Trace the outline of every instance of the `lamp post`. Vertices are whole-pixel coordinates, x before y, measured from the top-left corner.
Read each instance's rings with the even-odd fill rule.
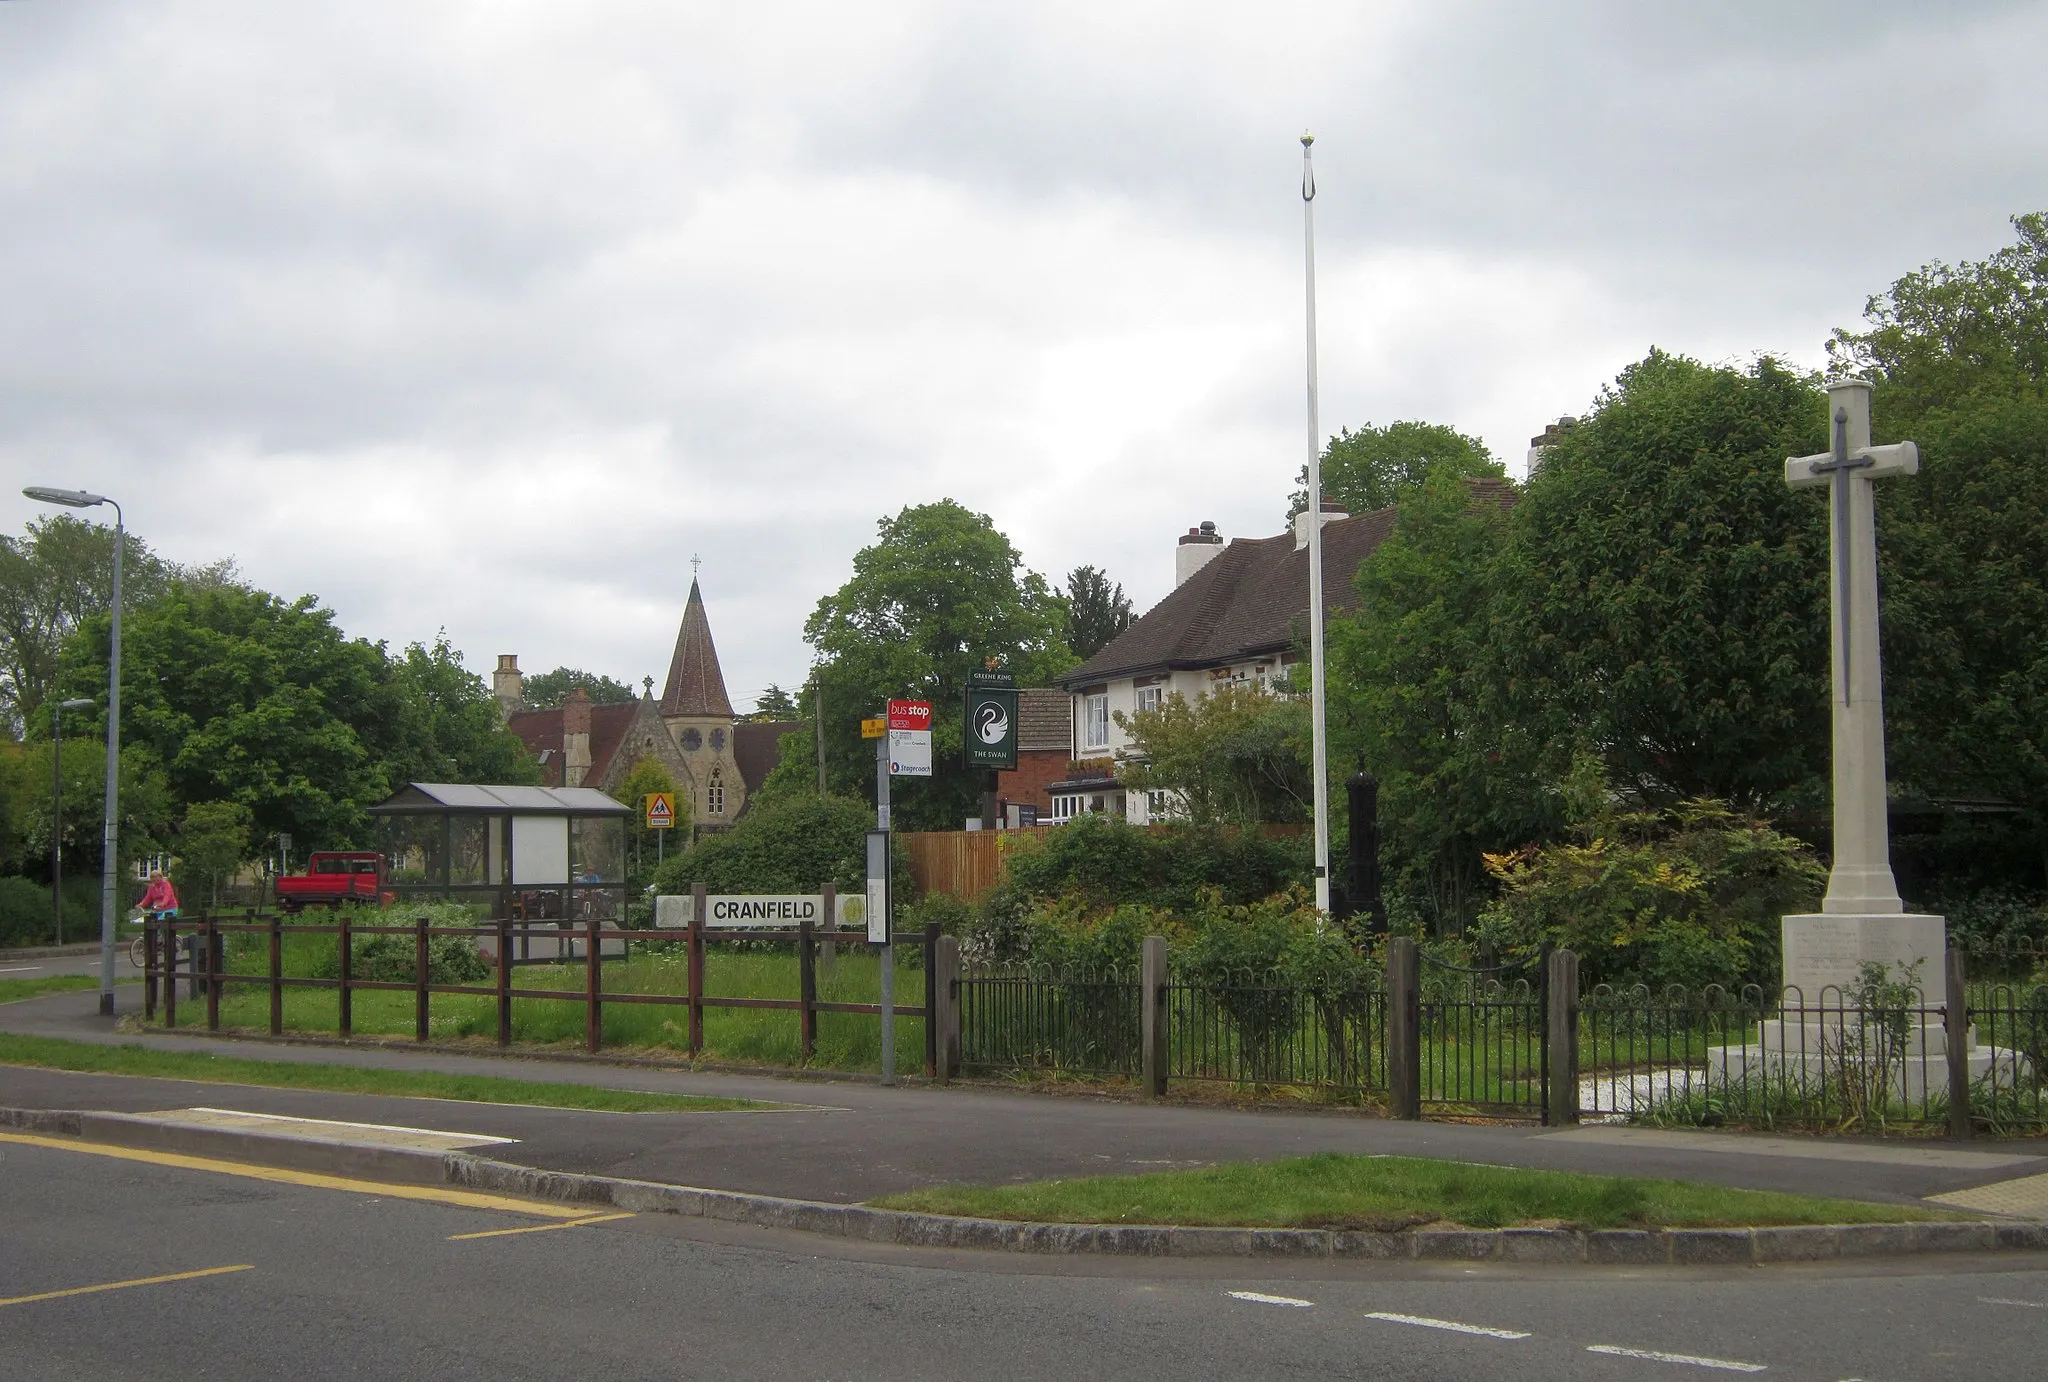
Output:
[[[116,512],[112,571],[110,661],[104,802],[101,919],[101,962],[99,1012],[106,1017],[115,1013],[115,921],[117,910],[117,820],[120,711],[121,593],[122,554],[125,541],[124,516],[116,500],[86,491],[32,486],[21,491],[28,498],[65,507],[84,508],[107,504]]]
[[[1304,160],[1301,192],[1304,209],[1304,252],[1306,308],[1308,569],[1309,573],[1309,633],[1311,657],[1311,747],[1313,786],[1314,901],[1318,912],[1327,915],[1331,905],[1329,842],[1329,787],[1328,783],[1322,551],[1322,511],[1316,305],[1314,269],[1312,134],[1301,135]]]
[[[53,795],[52,836],[52,899],[55,942],[61,947],[63,940],[61,882],[62,838],[61,711],[88,708],[94,703],[87,699],[68,699],[52,703]]]

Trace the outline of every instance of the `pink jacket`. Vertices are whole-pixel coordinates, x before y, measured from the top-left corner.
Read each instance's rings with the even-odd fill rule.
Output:
[[[146,913],[157,913],[179,909],[180,905],[173,887],[167,878],[159,878],[151,881],[139,904],[139,909]]]

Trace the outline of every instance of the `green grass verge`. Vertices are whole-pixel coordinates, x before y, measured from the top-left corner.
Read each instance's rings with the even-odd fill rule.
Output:
[[[58,1039],[0,1034],[0,1064],[85,1072],[296,1089],[621,1112],[704,1112],[773,1109],[787,1106],[745,1099],[667,1094],[496,1077],[251,1060],[196,1052],[160,1051],[136,1045],[102,1045]]]
[[[28,979],[0,979],[0,1004],[21,1000],[53,992],[84,990],[96,990],[99,985],[99,976],[74,974]],[[117,984],[123,985],[139,982],[139,977],[117,976]]]
[[[1387,1231],[1440,1222],[1478,1228],[1538,1225],[1589,1229],[1711,1227],[1914,1221],[1958,1217],[1904,1206],[1733,1189],[1699,1183],[1498,1167],[1429,1159],[1325,1154],[1274,1162],[1227,1164],[1196,1170],[1044,1182],[996,1187],[943,1187],[873,1200],[876,1207],[975,1217],[1046,1222],[1353,1229]]]

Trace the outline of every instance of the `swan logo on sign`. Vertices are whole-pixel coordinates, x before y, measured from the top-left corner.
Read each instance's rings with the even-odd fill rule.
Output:
[[[1014,687],[970,685],[964,706],[967,731],[963,736],[963,754],[967,768],[1014,770],[1017,765],[1018,739],[1018,692]]]

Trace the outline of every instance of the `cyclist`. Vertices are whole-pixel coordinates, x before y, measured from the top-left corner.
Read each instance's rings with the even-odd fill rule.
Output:
[[[181,907],[172,884],[160,870],[153,870],[149,876],[147,887],[137,907],[145,923],[178,917]],[[145,939],[138,935],[131,943],[129,949],[131,962],[137,969],[146,967]]]
[[[180,904],[172,884],[160,870],[153,870],[149,876],[148,885],[138,905],[147,920],[156,921],[176,917],[180,911]]]

